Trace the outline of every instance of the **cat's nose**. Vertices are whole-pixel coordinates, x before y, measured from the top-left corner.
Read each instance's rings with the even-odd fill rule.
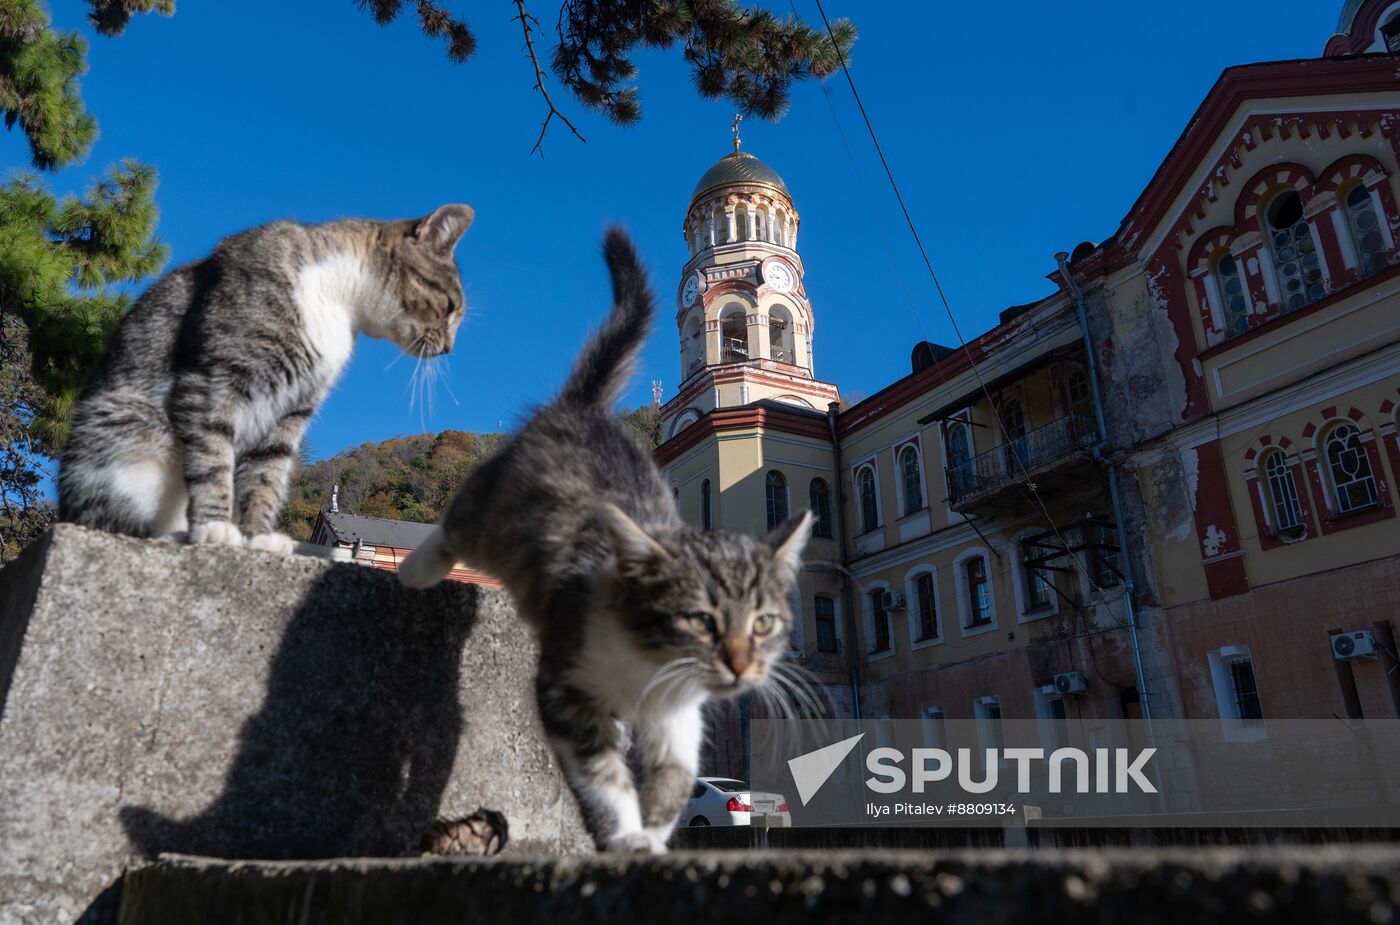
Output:
[[[742,653],[731,649],[726,655],[725,661],[727,665],[737,678],[742,676],[752,663],[752,659],[750,653]]]

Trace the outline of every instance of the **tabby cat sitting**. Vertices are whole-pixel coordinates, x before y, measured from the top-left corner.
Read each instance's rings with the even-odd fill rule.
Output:
[[[412,356],[431,357],[449,352],[466,307],[453,251],[475,216],[469,205],[448,204],[421,219],[392,221],[346,220],[311,226],[281,220],[222,240],[208,257],[172,270],[147,290],[122,320],[78,403],[59,475],[60,519],[91,527],[138,536],[185,534],[190,542],[248,546],[282,554],[292,550],[292,539],[275,531],[288,479],[308,421],[349,359],[357,332],[392,341]]]

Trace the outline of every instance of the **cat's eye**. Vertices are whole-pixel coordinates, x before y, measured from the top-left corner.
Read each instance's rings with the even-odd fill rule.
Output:
[[[776,618],[770,614],[761,614],[754,619],[752,626],[753,634],[760,636],[765,636],[769,634],[774,630],[776,623]]]
[[[713,617],[709,613],[697,611],[685,615],[684,618],[688,626],[693,630],[699,633],[712,633],[715,625]]]

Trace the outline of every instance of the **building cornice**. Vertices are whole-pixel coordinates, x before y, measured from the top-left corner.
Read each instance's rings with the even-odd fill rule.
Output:
[[[748,405],[743,407],[712,410],[656,448],[653,459],[660,466],[665,466],[708,438],[727,431],[757,428],[773,430],[810,438],[830,443],[830,433],[825,418],[810,412],[789,411],[773,406]]]

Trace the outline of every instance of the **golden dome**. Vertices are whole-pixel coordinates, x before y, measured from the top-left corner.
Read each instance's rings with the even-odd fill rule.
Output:
[[[750,153],[738,151],[724,156],[705,172],[696,185],[692,198],[692,203],[704,194],[723,187],[741,185],[756,185],[769,187],[789,196],[786,185],[776,171]]]

